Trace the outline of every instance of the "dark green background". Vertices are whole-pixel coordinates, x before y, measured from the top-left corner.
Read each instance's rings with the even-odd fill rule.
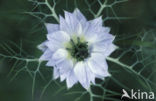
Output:
[[[113,8],[116,13],[118,17],[128,17],[128,18],[120,20],[115,19],[104,22],[105,26],[111,27],[111,33],[117,36],[114,43],[122,49],[114,52],[111,56],[116,58],[120,54],[128,50],[132,50],[126,53],[121,59],[122,62],[128,64],[128,65],[132,64],[136,61],[142,61],[135,66],[134,70],[138,72],[147,64],[150,63],[141,75],[144,77],[152,73],[156,74],[156,57],[155,59],[156,51],[156,11],[156,0],[129,0],[129,1],[115,5]],[[37,58],[43,53],[37,49],[37,45],[46,40],[46,30],[43,22],[48,22],[57,23],[54,18],[51,17],[43,20],[38,19],[35,17],[25,13],[26,12],[40,12],[49,13],[49,10],[44,6],[39,7],[33,10],[34,4],[25,0],[0,0],[0,55],[4,54],[12,57],[14,56],[22,58]],[[1,56],[0,57],[0,101],[39,101],[39,99],[42,101],[73,101],[82,94],[80,93],[73,93],[78,91],[82,92],[86,91],[78,84],[71,89],[67,91],[65,82],[61,83],[60,80],[52,81],[46,90],[41,99],[40,98],[41,93],[43,89],[48,83],[52,78],[52,68],[45,67],[45,63],[42,63],[40,70],[43,75],[44,80],[38,73],[35,80],[35,85],[34,96],[32,99],[32,79],[26,70],[21,71],[13,81],[9,82],[12,77],[17,74],[17,71],[21,68],[23,68],[26,62]],[[130,72],[122,67],[111,62],[109,62],[109,70],[113,77],[107,78],[102,86],[107,89],[118,92],[120,94],[123,88],[127,89],[127,87],[130,89],[141,89],[144,91],[149,91],[151,90],[155,92],[156,78],[152,77],[152,84],[149,83],[151,89],[149,89],[148,84],[139,76],[132,72]],[[93,16],[89,13],[88,8],[84,0],[76,0],[76,6],[74,0],[56,0],[56,13],[59,15],[63,15],[63,10],[66,10],[72,12],[77,6],[88,19],[93,19]],[[34,77],[33,71],[37,68],[38,62],[32,62],[27,65],[31,73]],[[103,20],[107,16],[114,16],[111,9],[108,8],[102,11]],[[96,0],[87,0],[91,5],[91,3],[95,2],[91,8],[94,12],[97,12],[99,8],[99,5]],[[110,97],[104,99],[107,101],[117,101],[117,99],[120,101],[120,95],[110,95]],[[91,91],[98,95],[103,95],[103,91],[98,87],[93,86]],[[79,101],[89,101],[89,94],[84,95]],[[7,76],[9,72],[16,62],[15,69]],[[94,98],[94,101],[103,101],[103,99],[99,98]],[[45,17],[39,14],[39,16],[41,19]],[[49,0],[50,4],[53,5],[52,0]],[[109,2],[110,4],[115,0],[110,0]],[[97,82],[102,82],[104,81],[97,80]],[[149,56],[151,58],[144,59]],[[105,0],[98,0],[103,2]],[[142,37],[146,34],[145,38]],[[108,14],[105,12],[109,12]]]

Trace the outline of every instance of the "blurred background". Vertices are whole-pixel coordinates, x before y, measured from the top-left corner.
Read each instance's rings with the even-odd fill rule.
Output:
[[[47,32],[44,25],[45,22],[52,23],[58,23],[56,19],[52,15],[48,7],[44,4],[44,0],[0,0],[0,101],[121,101],[120,97],[122,93],[122,89],[126,89],[128,92],[132,89],[144,91],[151,91],[156,92],[156,0],[48,0],[48,2],[55,11],[57,15],[63,15],[64,10],[71,12],[76,8],[79,8],[89,21],[90,20],[99,16],[103,17],[103,25],[111,28],[111,34],[116,35],[115,44],[120,47],[120,48],[113,53],[111,57],[120,59],[121,64],[126,64],[128,67],[123,67],[119,64],[112,62],[108,60],[109,70],[113,77],[107,78],[104,81],[96,79],[97,85],[92,85],[91,91],[87,92],[82,88],[80,84],[75,85],[73,88],[69,89],[66,88],[66,83],[59,80],[52,80],[52,73],[53,69],[45,66],[46,62],[41,63],[36,59],[41,56],[42,52],[37,49],[37,46],[45,40],[46,40],[46,34]],[[100,13],[98,13],[102,6],[101,5],[106,2],[107,7],[103,9]],[[154,101],[152,100],[146,100],[149,101]]]

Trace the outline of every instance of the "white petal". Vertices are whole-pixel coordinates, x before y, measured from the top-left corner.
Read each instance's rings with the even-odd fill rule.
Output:
[[[54,61],[62,60],[67,59],[68,53],[65,49],[58,49],[54,54],[52,58]]]
[[[101,30],[101,32],[108,33],[110,32],[110,28],[108,27],[103,27]]]
[[[85,89],[88,89],[90,87],[90,83],[88,74],[87,73],[87,69],[85,69],[89,67],[86,67],[85,63],[83,62],[79,62],[75,65],[74,70],[74,72],[77,78],[81,84]]]
[[[53,61],[55,62],[53,62],[56,67],[59,71],[60,75],[65,75],[70,71],[71,71],[73,67],[73,63],[72,60],[68,59],[67,55],[68,57],[68,52],[67,51],[63,49],[60,49],[56,51],[53,56],[51,60]]]
[[[95,76],[96,76],[91,70],[89,67],[88,62],[86,62],[86,69],[89,81],[91,81],[94,85],[95,83]]]
[[[66,59],[68,52],[67,54],[66,50],[62,49],[58,49],[53,55],[51,59],[48,61],[47,66],[55,66],[55,65],[60,63]],[[58,67],[57,66],[57,68],[58,68]]]
[[[103,27],[102,24],[102,18],[100,17],[98,18],[97,18],[93,20],[89,21],[89,26],[85,33],[84,34],[86,38],[86,40],[90,42],[90,43],[94,43],[98,41],[104,40],[108,39],[107,40],[109,39],[114,40],[114,36],[110,34],[109,35],[110,28],[106,27]]]
[[[75,9],[73,14],[75,15],[78,20],[78,22],[81,24],[78,24],[79,29],[78,27],[79,30],[78,31],[80,31],[80,27],[81,29],[82,30],[81,34],[87,33],[85,32],[88,30],[89,24],[85,17],[80,11],[80,10],[76,8],[77,9]],[[80,25],[81,25],[82,26],[80,26]],[[79,33],[79,32],[78,32],[78,33]]]
[[[50,60],[53,54],[53,52],[51,50],[47,49],[46,50],[40,58],[40,60]]]
[[[46,43],[47,47],[52,51],[55,51],[60,48],[64,48],[64,43],[69,41],[70,40],[70,36],[66,33],[62,31],[57,31],[59,32],[56,32],[52,34],[48,34],[47,36],[49,41]]]
[[[53,78],[56,79],[60,76],[59,70],[55,67],[53,69]]]
[[[97,75],[104,77],[108,76],[107,75],[108,70],[108,66],[105,59],[102,54],[97,53],[93,53],[92,52],[91,57],[88,61],[89,69],[90,67],[91,71]]]
[[[75,9],[73,14],[76,16],[79,21],[86,21],[86,19],[80,11],[80,10],[76,8],[77,9]]]
[[[78,21],[75,15],[65,11],[65,20],[70,28],[74,31],[75,28],[77,27]]]
[[[75,15],[65,11],[65,19],[63,19],[60,15],[60,30],[64,31],[71,35],[76,33],[76,30],[79,22],[76,16]]]
[[[48,47],[44,44],[48,41],[44,41],[44,42],[37,46],[37,48],[44,52],[47,48]]]
[[[76,31],[77,33],[75,34],[82,35],[83,34],[82,27],[83,26],[79,23],[76,30],[78,31]]]
[[[66,32],[62,31],[58,31],[56,32],[52,33],[54,34],[48,34],[47,36],[48,40],[52,40],[59,41],[63,42],[71,40],[70,39],[70,37]]]
[[[103,21],[101,16],[97,18],[90,21],[89,21],[91,25],[92,26],[97,27],[102,26]]]
[[[46,45],[51,51],[55,52],[57,49],[62,48],[63,48],[63,47],[62,43],[57,41],[52,40],[47,42],[46,41]]]
[[[67,76],[67,74],[63,74],[61,75],[60,76],[60,80],[61,82],[65,80]]]
[[[62,82],[64,80],[68,77],[69,73],[68,75],[69,71],[71,71],[73,67],[73,62],[71,60],[67,59],[67,55],[68,55],[67,51],[63,49],[60,49],[56,51],[53,56],[51,60],[50,58],[50,62],[49,60],[48,63],[45,65],[50,66],[55,66],[55,69],[56,67],[58,71]]]
[[[59,25],[57,24],[46,23],[45,25],[47,29],[48,33],[52,33],[59,30]]]
[[[108,41],[101,43],[100,42],[93,45],[93,50],[92,51],[94,52],[103,54],[104,57],[106,57],[110,55],[114,50],[116,50],[117,47],[113,44],[110,42],[106,42]]]
[[[92,34],[93,35],[100,32],[100,31],[103,27],[102,26],[102,18],[100,17],[98,18],[97,18],[88,22],[89,23],[89,27],[85,34],[87,35]]]
[[[71,35],[72,31],[70,28],[70,27],[62,16],[60,16],[60,30],[64,31]]]
[[[73,69],[69,68],[71,69],[65,72],[66,73],[61,73],[60,76],[60,80],[63,81],[66,79],[67,80],[68,77],[70,81],[69,75],[70,76],[72,75],[69,73],[73,72]],[[77,79],[78,78],[74,79],[77,80]],[[69,83],[70,82],[68,82],[68,83]],[[66,81],[66,82],[67,82],[67,81]]]
[[[103,52],[103,53],[106,57],[110,55],[111,53],[117,49],[117,46],[113,44],[112,44],[108,46],[106,51]]]
[[[55,66],[55,60],[54,62],[51,58],[47,63],[46,66],[51,66],[49,67]]]
[[[63,74],[69,72],[71,69],[72,71],[73,66],[73,62],[70,60],[65,59],[60,62],[59,60],[59,63],[56,64],[59,70],[60,74]]]
[[[75,75],[73,70],[72,69],[69,73],[69,74],[66,80],[67,86],[69,88],[70,88],[76,83],[77,83],[78,80],[77,79]]]
[[[105,73],[105,76],[95,75],[95,77],[103,80],[106,78],[104,77],[110,77],[111,75],[107,70]]]
[[[95,42],[101,42],[104,41],[102,42],[110,41],[108,42],[113,42],[115,38],[116,37],[111,34],[103,32],[102,32],[100,33],[99,34],[97,38],[97,41]]]

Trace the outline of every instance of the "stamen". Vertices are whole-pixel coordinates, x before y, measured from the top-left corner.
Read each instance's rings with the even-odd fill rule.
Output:
[[[74,46],[75,46],[75,44],[73,40],[74,39],[70,39],[71,44]]]
[[[78,40],[76,41],[75,42],[72,38],[70,41],[70,43],[72,47],[70,48],[65,48],[68,50],[72,57],[78,61],[85,61],[83,60],[89,57],[88,47],[87,43],[88,44],[87,42],[82,42],[80,41],[80,37],[75,38]]]
[[[77,37],[78,43],[80,43],[80,39],[81,38]]]

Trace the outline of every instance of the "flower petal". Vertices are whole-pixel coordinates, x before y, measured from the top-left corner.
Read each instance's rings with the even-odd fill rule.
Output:
[[[76,8],[73,13],[75,15],[79,21],[86,21],[86,19],[80,11],[80,10]]]
[[[103,21],[101,16],[97,18],[89,21],[89,22],[92,27],[97,27],[102,26]]]
[[[71,70],[68,75],[67,80],[66,78],[67,87],[70,88],[76,83],[78,82],[78,81],[75,75],[73,70]]]
[[[89,81],[91,81],[94,85],[95,83],[95,76],[96,76],[91,70],[89,67],[88,62],[86,62],[86,69],[88,76]]]
[[[67,52],[63,49],[58,49],[53,55],[51,59],[51,61],[55,61],[53,63],[57,64],[65,59],[67,55]]]
[[[75,15],[65,11],[65,20],[70,28],[74,31],[74,30],[77,26],[78,22],[77,17]]]
[[[56,51],[57,49],[62,48],[64,47],[64,43],[69,41],[70,40],[70,36],[66,33],[62,31],[58,31],[56,32],[52,33],[54,34],[48,34],[47,37],[49,41],[47,43],[46,41],[46,46],[52,51]]]
[[[39,60],[50,60],[51,56],[52,58],[53,52],[51,51],[52,50],[46,49],[42,56],[41,56]]]
[[[56,79],[60,76],[59,70],[55,67],[53,69],[53,78]]]
[[[101,28],[103,28],[102,25],[103,21],[102,23],[102,18],[100,17],[98,18],[97,18],[88,22],[89,23],[89,27],[85,34],[89,36],[90,36],[90,34],[94,35],[95,34],[99,32],[100,32]]]
[[[112,43],[114,41],[115,37],[116,36],[111,35],[113,34],[106,33],[103,31],[104,32],[100,32],[97,38],[97,41],[95,42],[103,42],[101,41],[105,42],[108,41]]]
[[[93,53],[92,52],[91,57],[88,61],[89,69],[90,67],[91,71],[97,75],[104,77],[108,76],[107,73],[108,75],[107,71],[108,73],[108,66],[105,59],[102,54],[98,53]]]
[[[66,32],[62,31],[58,31],[56,32],[52,33],[54,34],[48,34],[47,36],[48,40],[52,40],[59,41],[63,42],[71,40],[70,39],[70,37]]]
[[[46,23],[45,25],[47,29],[48,33],[52,33],[59,30],[59,25],[57,24]]]
[[[53,56],[52,59],[50,59],[46,65],[49,66],[55,66],[53,67],[57,68],[58,71],[61,78],[61,81],[65,80],[68,76],[68,72],[72,70],[73,64],[73,62],[72,61],[67,59],[67,51],[63,49],[60,49],[56,51]]]
[[[113,42],[109,42],[107,41],[105,42],[101,42],[100,44],[100,42],[93,45],[93,50],[92,51],[94,52],[103,54],[104,57],[106,57],[110,55],[117,47],[113,44],[111,43]]]
[[[65,80],[67,76],[67,74],[61,74],[60,76],[60,80],[61,82]]]
[[[71,35],[76,33],[76,30],[79,22],[76,16],[75,15],[65,11],[65,19],[60,16],[60,28],[61,30],[66,32]]]
[[[77,78],[81,84],[85,89],[88,89],[90,86],[90,84],[88,72],[86,68],[88,68],[84,62],[78,62],[75,66],[74,68],[74,72]]]
[[[60,63],[61,62],[65,59],[66,59],[67,53],[64,49],[58,49],[53,55],[49,61],[48,60],[47,66],[55,66],[55,65]]]
[[[72,60],[68,59],[67,55],[68,57],[68,52],[67,51],[63,49],[60,49],[56,51],[53,56],[51,60],[52,61],[54,62],[48,62],[47,65],[52,65],[56,66],[56,67],[59,71],[60,75],[65,75],[65,77],[67,73],[71,70],[72,70],[73,66],[73,64]],[[48,64],[51,63],[53,64]]]
[[[72,34],[70,33],[72,32],[69,26],[65,20],[61,15],[60,17],[60,30],[67,32],[68,34]]]
[[[109,33],[110,32],[110,28],[108,27],[102,27],[101,32],[105,33]]]
[[[36,47],[39,49],[43,52],[46,51],[47,47],[45,43],[48,41],[45,41],[43,42],[39,45]]]

